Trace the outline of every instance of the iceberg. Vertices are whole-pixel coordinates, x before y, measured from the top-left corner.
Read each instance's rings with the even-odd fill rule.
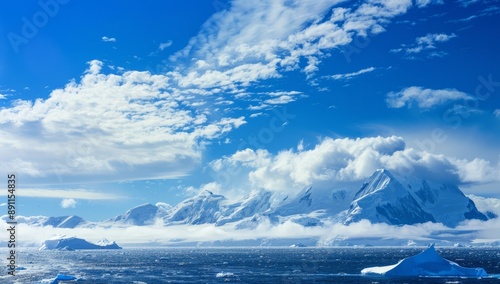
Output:
[[[361,271],[362,274],[375,274],[393,277],[402,277],[435,276],[433,277],[442,276],[469,277],[479,278],[489,276],[483,268],[471,268],[461,267],[456,263],[443,258],[436,252],[433,244],[422,252],[414,256],[406,258],[393,265],[378,267],[372,267],[366,268]]]
[[[74,237],[61,236],[57,236],[52,238],[45,241],[39,249],[40,250],[66,250],[70,251],[75,250],[100,249],[122,249],[115,242],[111,242],[105,239],[100,241],[98,244],[94,244],[82,239]]]
[[[71,275],[67,275],[59,273],[51,283],[52,284],[59,284],[59,281],[64,281],[62,282],[77,280],[77,278]]]

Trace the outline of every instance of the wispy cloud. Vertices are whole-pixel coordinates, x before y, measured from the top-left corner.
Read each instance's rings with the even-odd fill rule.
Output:
[[[2,94],[0,94],[0,99],[5,99],[8,97],[6,95]]]
[[[181,85],[206,88],[244,88],[251,83],[272,78],[280,78],[285,71],[301,70],[309,80],[320,67],[321,59],[330,52],[350,43],[354,37],[380,33],[385,31],[384,27],[392,18],[407,12],[413,5],[411,0],[396,1],[369,1],[358,6],[340,7],[342,1],[337,0],[321,1],[306,0],[297,2],[292,5],[287,1],[281,0],[272,2],[261,0],[254,1],[250,4],[242,0],[232,1],[232,7],[211,17],[197,36],[191,39],[188,46],[171,57],[174,62],[187,59],[197,64],[192,64],[187,76],[180,74]],[[262,33],[263,29],[269,32]]]
[[[497,110],[494,110],[493,114],[498,118],[500,118],[500,109],[495,109]]]
[[[436,44],[446,42],[456,37],[457,37],[454,33],[450,34],[446,34],[442,33],[438,34],[437,33],[433,34],[430,33],[425,36],[417,38],[414,44],[408,46],[403,44],[403,47],[391,50],[392,53],[397,53],[403,51],[408,54],[417,54],[423,51],[437,49]]]
[[[47,198],[68,199],[91,200],[112,200],[125,198],[122,196],[120,196],[101,192],[91,191],[83,189],[54,189],[32,188],[24,188],[17,193],[24,198],[25,197]]]
[[[362,69],[358,71],[350,73],[342,74],[337,74],[330,76],[327,77],[330,78],[331,78],[335,80],[341,80],[350,79],[357,76],[367,73],[372,72],[376,70],[377,69],[373,67],[369,67],[369,68]]]
[[[116,42],[116,38],[110,37],[112,38],[105,36],[103,36],[102,39],[103,42]]]
[[[159,50],[162,51],[167,48],[171,46],[173,43],[173,41],[169,40],[171,41],[169,41],[162,43],[159,44]]]
[[[421,87],[412,86],[405,88],[398,92],[391,92],[387,94],[386,103],[391,108],[401,108],[405,106],[411,107],[416,106],[423,109],[428,109],[438,105],[444,104],[450,101],[463,100],[467,100],[471,99],[471,96],[455,89],[425,89]]]
[[[254,113],[250,115],[250,118],[255,118],[261,116],[265,115],[264,114],[263,112],[256,112],[258,113]]]
[[[496,6],[493,3],[493,5],[473,14],[473,15],[466,17],[450,21],[451,23],[455,23],[468,22],[478,18],[488,16],[492,16],[500,14],[500,7]]]
[[[467,7],[473,4],[480,3],[484,1],[482,0],[458,0],[458,1],[461,5],[463,7]]]
[[[421,8],[425,7],[429,5],[440,5],[444,3],[443,0],[416,0],[415,2],[418,7]]]

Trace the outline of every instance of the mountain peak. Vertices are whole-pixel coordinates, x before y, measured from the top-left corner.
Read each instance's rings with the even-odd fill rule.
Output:
[[[399,183],[393,175],[386,169],[377,169],[367,180],[356,194],[354,199],[357,199],[377,191],[387,187],[389,183],[394,182]]]
[[[357,193],[351,205],[346,221],[347,223],[363,219],[367,219],[373,222],[382,222],[394,225],[398,225],[430,222],[439,222],[449,227],[455,227],[461,222],[468,219],[487,220],[486,216],[477,210],[473,202],[463,194],[456,185],[441,184],[436,182],[410,177],[403,181],[412,183],[405,186],[387,170],[381,169],[374,172],[370,178],[365,182]]]

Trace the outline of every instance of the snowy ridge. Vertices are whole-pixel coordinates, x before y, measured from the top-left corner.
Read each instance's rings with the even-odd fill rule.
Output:
[[[197,225],[195,224],[215,223],[222,214],[222,202],[227,200],[224,196],[215,194],[207,190],[194,197],[186,199],[171,209],[167,216],[163,219],[165,224],[190,224]]]
[[[161,210],[158,206],[147,203],[148,204],[143,204],[133,208],[121,215],[117,216],[109,221],[120,223],[140,226],[153,224],[155,219],[160,216],[165,213]]]
[[[225,225],[225,224],[242,220],[246,218],[251,217],[267,211],[271,209],[271,204],[272,192],[263,191],[261,192],[255,192],[240,202],[235,203],[228,206],[226,210],[224,210],[227,216],[223,216],[217,220],[216,225],[219,226]]]

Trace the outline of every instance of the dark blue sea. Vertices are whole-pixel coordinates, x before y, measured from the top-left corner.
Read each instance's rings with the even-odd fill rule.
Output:
[[[486,248],[437,248],[438,253],[444,257],[466,267],[483,267],[492,278],[475,279],[453,278],[389,278],[361,275],[360,271],[366,267],[395,264],[403,258],[419,253],[424,248],[170,248],[152,249],[148,248],[101,251],[50,251],[22,250],[18,251],[18,264],[21,268],[14,277],[6,275],[6,269],[0,279],[0,283],[51,283],[58,273],[77,277],[75,281],[59,283],[374,283],[446,283],[450,284],[467,283],[500,283],[500,249]]]

